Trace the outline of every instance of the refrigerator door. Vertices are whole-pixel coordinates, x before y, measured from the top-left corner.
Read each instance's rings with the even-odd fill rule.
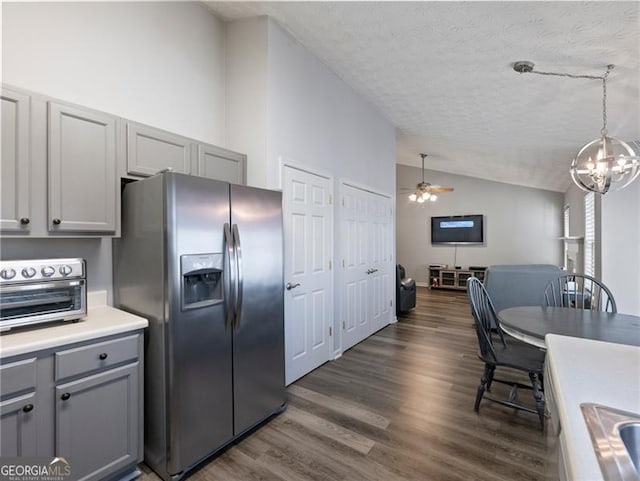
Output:
[[[284,381],[284,311],[283,288],[283,238],[281,193],[231,184],[231,221],[236,255],[237,279],[236,305],[233,327],[233,346],[234,436],[240,434],[281,409],[286,404],[286,393]]]
[[[168,427],[169,444],[167,466],[168,473],[174,475],[204,458],[227,442],[233,435],[232,363],[231,327],[224,316],[228,311],[230,294],[227,287],[230,273],[237,271],[226,259],[225,224],[229,222],[229,184],[198,177],[172,173],[166,173],[165,178],[165,195],[167,262],[167,306]]]

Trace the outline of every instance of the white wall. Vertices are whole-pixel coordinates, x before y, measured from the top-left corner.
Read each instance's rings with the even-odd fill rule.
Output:
[[[540,263],[562,265],[562,242],[558,239],[562,234],[562,209],[565,197],[559,193],[433,171],[425,170],[425,181],[454,188],[453,192],[440,194],[437,202],[420,204],[408,201],[408,194],[397,194],[397,262],[404,266],[408,275],[418,282],[428,282],[427,265],[434,264],[460,265],[464,268],[471,266],[488,266],[498,264],[519,264]],[[481,214],[485,216],[485,244],[477,246],[431,246],[430,229],[430,216],[462,215],[466,214]],[[421,168],[397,165],[397,181],[398,191],[414,188],[421,179]]]
[[[107,112],[218,145],[225,146],[224,24],[198,2],[136,2],[12,3],[2,2],[2,82]]]
[[[636,180],[633,184],[620,191],[606,193],[602,198],[601,250],[602,268],[602,280],[611,290],[615,298],[619,312],[636,315],[640,315],[640,180]]]
[[[2,2],[2,82],[11,85],[107,112],[225,147],[225,105],[224,24],[203,6],[197,2],[33,3],[12,3]],[[111,300],[112,280],[111,239],[4,239],[1,254],[3,259],[63,257],[85,257],[88,265],[88,285],[90,290],[107,289]]]
[[[233,22],[226,24],[226,66],[227,118],[227,148],[247,154],[247,184],[252,186],[266,187],[267,169],[267,49],[268,21],[267,17],[258,17]]]
[[[366,101],[317,58],[309,52],[270,18],[242,20],[228,24],[227,62],[229,114],[244,113],[237,122],[228,122],[228,134],[230,148],[248,153],[248,177],[250,185],[281,190],[281,169],[283,160],[333,178],[333,192],[337,196],[341,181],[350,181],[393,197],[395,190],[395,127],[373,105]],[[338,269],[334,269],[334,332],[341,333],[340,318]],[[334,259],[341,257],[338,207],[334,211]],[[334,348],[339,349],[339,336],[334,336]],[[244,98],[250,88],[251,102]],[[250,116],[264,116],[264,122]],[[242,122],[241,118],[249,118],[249,123]],[[254,89],[263,89],[264,95]]]
[[[266,182],[269,187],[274,188],[280,185],[279,162],[282,157],[331,174],[337,179],[348,179],[383,193],[392,194],[395,190],[395,129],[389,120],[371,104],[365,100],[320,61],[286,33],[274,22],[270,20],[268,43],[269,49],[268,96],[268,175]]]

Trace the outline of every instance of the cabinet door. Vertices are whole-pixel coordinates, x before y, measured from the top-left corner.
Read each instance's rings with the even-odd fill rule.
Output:
[[[83,480],[102,479],[120,469],[136,463],[138,456],[138,390],[138,362],[62,385],[56,387],[56,440],[55,455],[67,459],[70,463],[74,479]]]
[[[11,457],[37,456],[36,429],[36,398],[35,393],[30,393],[25,395],[9,399],[0,403],[0,458]]]
[[[49,230],[53,232],[62,231],[87,232],[114,232],[116,223],[116,161],[115,118],[102,113],[49,102],[48,151],[49,157]]]
[[[127,172],[134,175],[145,176],[155,175],[160,171],[167,169],[181,173],[191,174],[191,140],[180,136],[146,126],[129,122],[127,126]]]
[[[191,171],[196,175],[235,184],[246,185],[246,157],[245,155],[230,151],[215,146],[204,144],[197,144],[197,165]]]
[[[0,229],[4,231],[17,231],[28,232],[30,224],[30,151],[29,147],[30,131],[30,97],[7,89],[2,89],[1,100],[1,146],[0,169]]]

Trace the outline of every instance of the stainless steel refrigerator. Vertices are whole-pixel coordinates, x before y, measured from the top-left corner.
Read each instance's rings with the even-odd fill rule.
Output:
[[[284,408],[286,404],[284,372],[283,242],[281,193],[225,183],[204,178],[168,172],[127,185],[122,196],[122,237],[114,241],[114,296],[117,307],[149,318],[149,325],[145,341],[145,462],[165,480],[180,478],[192,467],[233,440]]]

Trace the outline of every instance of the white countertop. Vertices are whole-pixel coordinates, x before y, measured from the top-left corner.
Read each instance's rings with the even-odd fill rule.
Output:
[[[631,412],[640,413],[640,347],[554,335],[546,335],[547,360],[552,378],[562,432],[561,436],[565,449],[565,462],[571,475],[570,479],[584,481],[600,481],[604,479],[601,472],[580,407],[580,403],[596,403]]]
[[[145,328],[148,324],[147,319],[140,317],[106,305],[106,290],[88,293],[88,310],[87,315],[83,320],[76,322],[67,322],[45,323],[29,328],[11,330],[0,334],[0,358],[8,357],[77,342],[84,341]]]

